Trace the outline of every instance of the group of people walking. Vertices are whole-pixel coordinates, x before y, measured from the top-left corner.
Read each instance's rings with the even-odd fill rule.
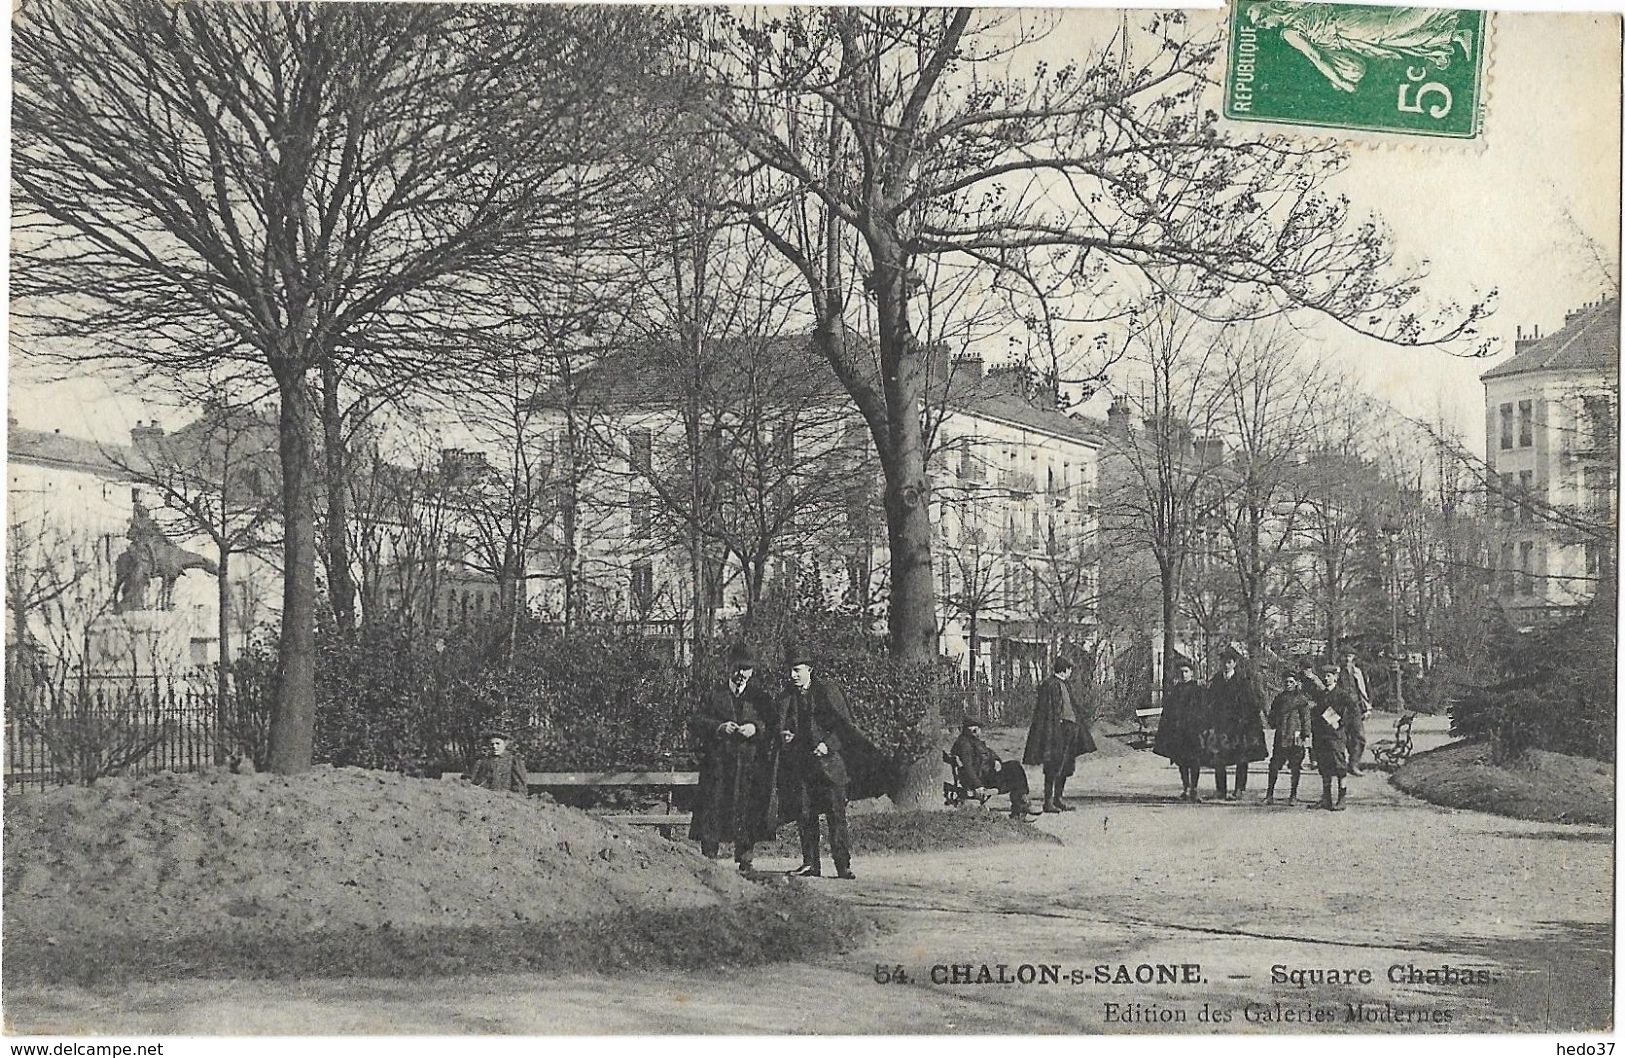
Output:
[[[1174,663],[1173,685],[1166,692],[1153,750],[1179,767],[1183,802],[1200,803],[1199,776],[1206,766],[1214,770],[1217,797],[1238,801],[1246,791],[1251,763],[1269,760],[1266,804],[1275,804],[1279,776],[1284,769],[1291,779],[1286,804],[1296,804],[1306,749],[1322,780],[1322,797],[1313,807],[1339,811],[1346,800],[1345,776],[1362,774],[1359,763],[1365,749],[1364,720],[1371,707],[1366,681],[1351,649],[1341,652],[1341,663],[1303,664],[1283,675],[1281,688],[1267,708],[1242,649],[1231,644],[1220,653],[1220,668],[1205,687],[1196,680],[1194,663],[1181,656]],[[1273,745],[1266,745],[1264,727],[1273,728]]]
[[[709,858],[720,858],[722,842],[731,842],[739,871],[753,871],[753,846],[774,837],[782,823],[793,820],[798,824],[802,862],[790,875],[821,876],[821,819],[828,822],[830,852],[838,878],[853,879],[846,813],[848,795],[871,796],[882,769],[880,752],[855,723],[839,685],[814,673],[811,659],[792,649],[785,659],[790,684],[777,696],[770,695],[756,677],[756,661],[748,646],[732,646],[726,656],[725,679],[702,697],[688,725],[698,751],[700,770],[698,794],[690,834]]]

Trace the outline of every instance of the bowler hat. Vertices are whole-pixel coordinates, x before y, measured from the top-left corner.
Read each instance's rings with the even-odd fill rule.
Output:
[[[1190,668],[1194,670],[1196,666],[1190,658],[1182,654],[1174,654],[1171,663],[1173,668]]]
[[[753,668],[757,665],[753,652],[748,644],[743,642],[738,642],[730,646],[727,652],[726,660],[727,666],[734,669],[747,668]]]
[[[1052,665],[1052,670],[1056,672],[1069,671],[1074,667],[1071,659],[1064,655],[1060,655],[1055,658]]]

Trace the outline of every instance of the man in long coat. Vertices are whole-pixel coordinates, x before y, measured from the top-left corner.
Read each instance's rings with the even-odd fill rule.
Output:
[[[771,837],[765,767],[769,757],[773,709],[768,694],[753,680],[755,661],[748,647],[741,644],[731,648],[725,661],[726,677],[702,696],[687,726],[699,750],[700,774],[697,800],[689,837],[700,842],[703,854],[717,859],[723,839],[733,842],[735,860],[741,872],[751,871],[754,842]]]
[[[1358,706],[1348,718],[1345,736],[1349,755],[1348,770],[1350,775],[1359,776],[1363,774],[1361,763],[1366,747],[1365,721],[1373,708],[1365,675],[1358,663],[1355,650],[1349,647],[1340,649],[1340,667],[1339,684]]]
[[[839,878],[853,879],[846,812],[849,783],[862,777],[881,756],[867,737],[856,727],[841,688],[832,681],[814,675],[811,658],[794,647],[785,655],[791,682],[778,702],[777,719],[779,746],[778,774],[782,816],[797,819],[803,863],[790,874],[797,876],[821,876],[821,816],[828,818],[830,850]]]
[[[1066,780],[1074,773],[1076,757],[1097,749],[1087,726],[1087,718],[1078,709],[1068,681],[1072,671],[1071,661],[1062,655],[1054,661],[1051,674],[1039,685],[1034,714],[1023,755],[1023,764],[1042,766],[1045,778],[1044,812],[1068,812],[1073,808],[1063,800]]]
[[[1246,790],[1250,763],[1267,759],[1270,755],[1263,736],[1264,703],[1249,671],[1241,665],[1245,655],[1232,643],[1221,650],[1221,669],[1210,681],[1207,698],[1211,714],[1211,748],[1218,796],[1225,800],[1237,801]],[[1233,791],[1228,789],[1228,768],[1235,765],[1235,785]]]
[[[1200,803],[1198,787],[1204,752],[1203,747],[1210,725],[1205,689],[1195,678],[1195,666],[1190,659],[1179,655],[1173,665],[1174,681],[1163,697],[1163,709],[1153,745],[1153,752],[1169,760],[1178,767],[1182,783],[1181,802]]]

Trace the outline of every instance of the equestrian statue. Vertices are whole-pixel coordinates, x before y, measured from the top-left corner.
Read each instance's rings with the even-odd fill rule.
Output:
[[[120,613],[150,609],[170,611],[174,608],[173,590],[176,582],[187,570],[200,569],[210,574],[218,574],[218,567],[215,562],[202,555],[177,546],[163,533],[144,506],[137,500],[126,535],[131,542],[115,561],[114,612]],[[147,605],[147,588],[153,579],[158,580],[158,592],[153,606]]]

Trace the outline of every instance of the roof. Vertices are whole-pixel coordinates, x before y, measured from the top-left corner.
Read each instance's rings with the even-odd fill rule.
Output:
[[[1519,342],[1520,348],[1511,359],[1483,373],[1480,377],[1481,381],[1540,371],[1595,370],[1617,370],[1620,360],[1620,300],[1616,298],[1586,306],[1569,314],[1562,328],[1548,336]]]
[[[11,462],[31,462],[65,466],[110,476],[123,476],[122,464],[127,466],[134,457],[134,451],[125,445],[109,445],[52,431],[31,430],[9,423],[7,441],[7,460]]]
[[[712,394],[770,394],[791,404],[823,400],[850,407],[853,401],[816,348],[810,334],[766,338],[750,343],[733,338],[712,353],[734,349],[737,355],[708,357],[702,368],[704,389]],[[1092,445],[1102,444],[1098,425],[1019,395],[994,373],[985,374],[948,363],[946,358],[934,365],[936,379],[947,378],[946,406],[950,411],[993,419]],[[587,397],[625,406],[655,408],[675,405],[691,384],[692,363],[670,346],[638,346],[619,351],[593,367],[580,385]],[[556,394],[542,397],[543,405],[557,401]]]

